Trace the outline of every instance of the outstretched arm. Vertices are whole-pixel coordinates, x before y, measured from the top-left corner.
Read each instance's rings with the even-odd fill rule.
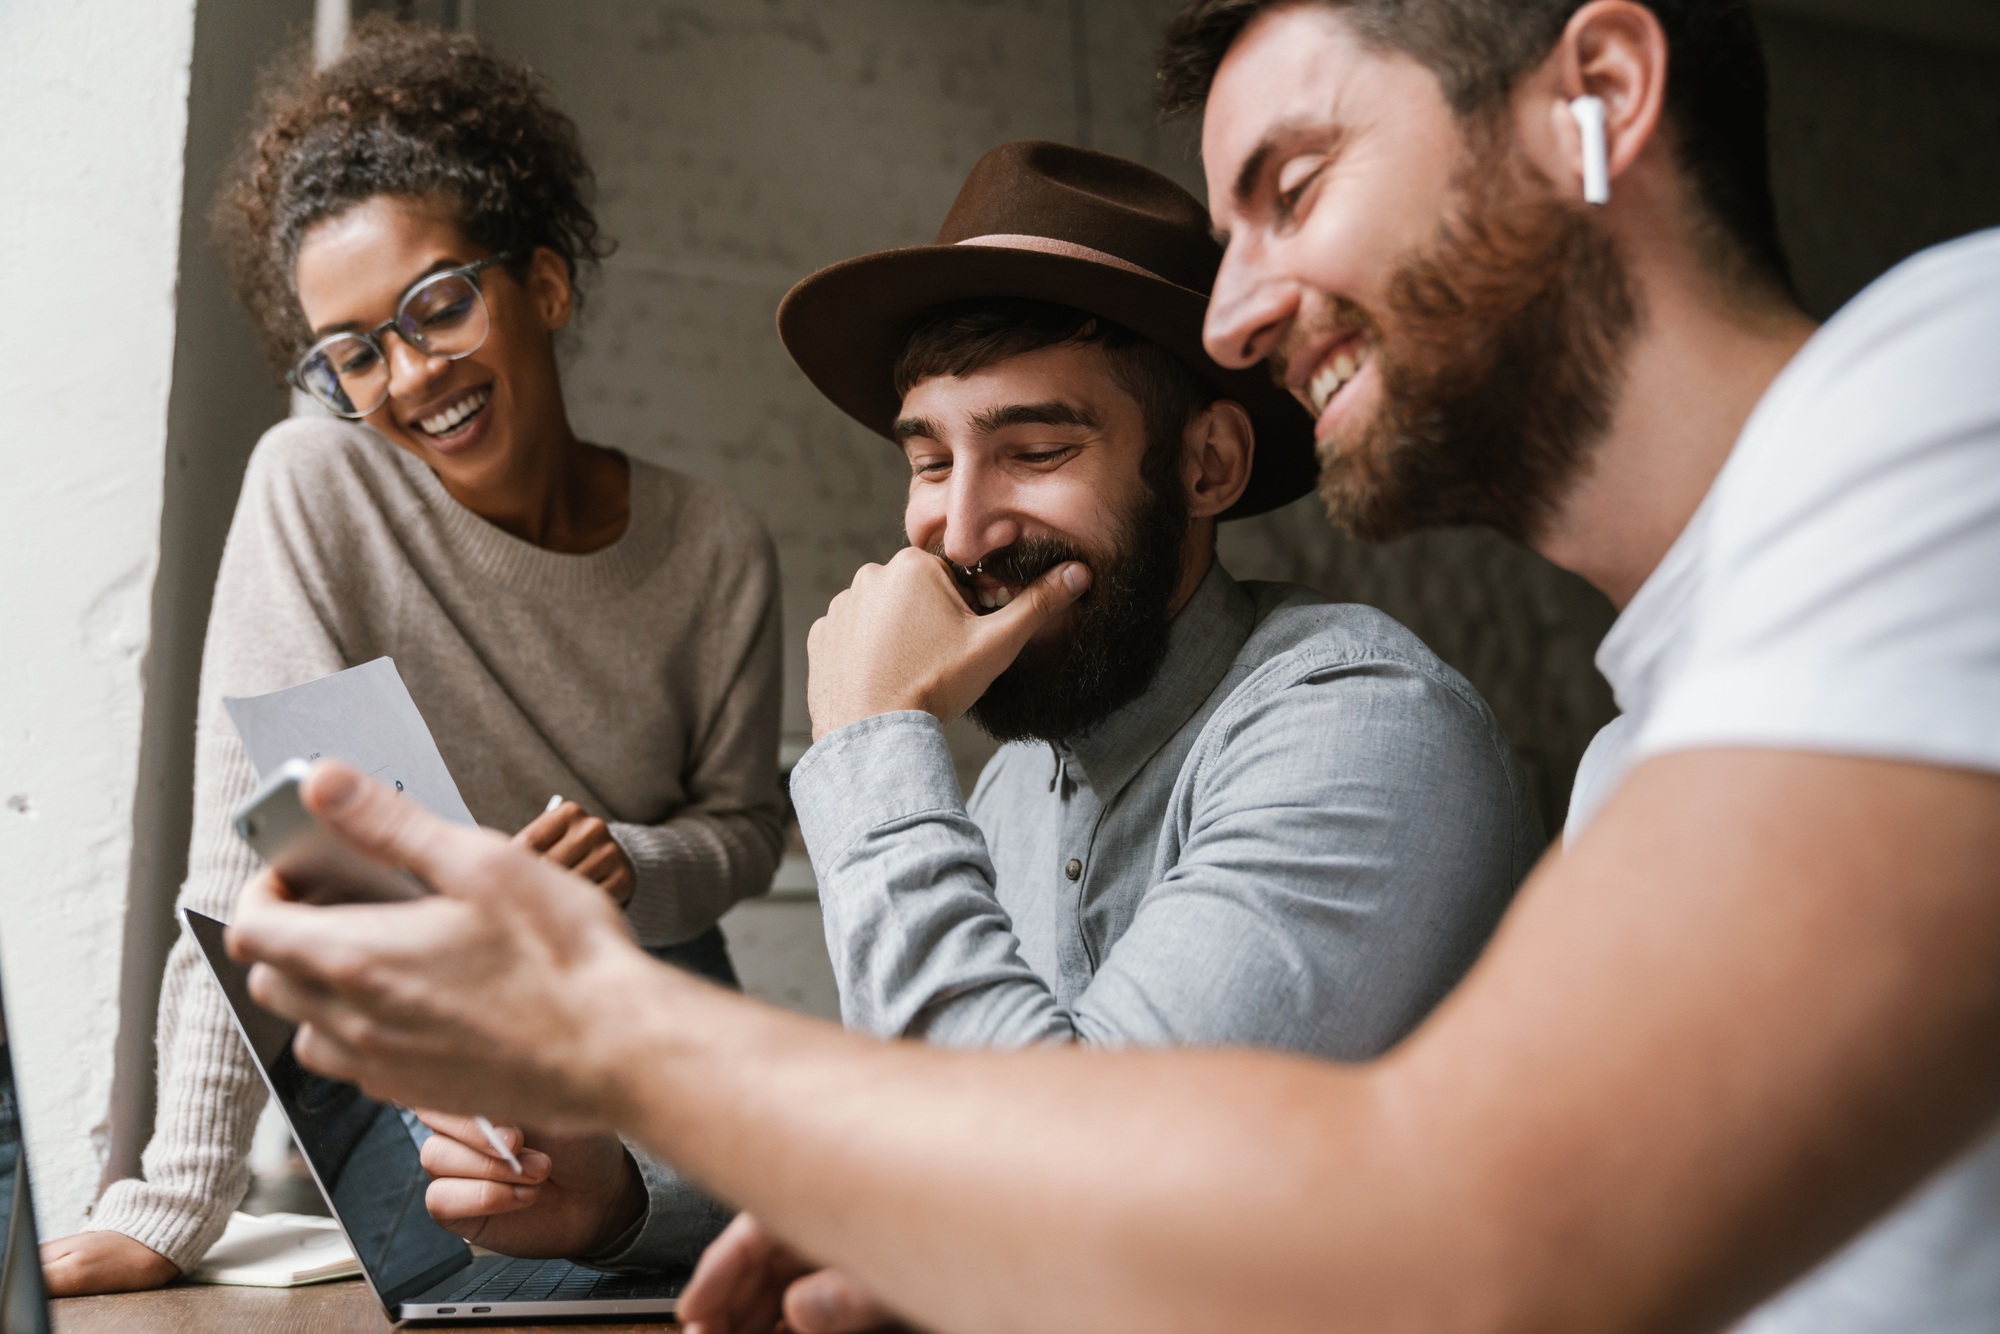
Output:
[[[1721,750],[1648,761],[1572,850],[1537,874],[1471,977],[1411,1039],[1379,1063],[1345,1068],[1250,1052],[959,1054],[869,1041],[735,998],[648,962],[624,942],[600,894],[473,831],[450,829],[372,792],[337,808],[339,775],[321,772],[310,799],[355,841],[413,865],[448,896],[399,907],[312,909],[281,902],[269,881],[252,881],[232,937],[261,998],[303,1021],[301,1059],[389,1096],[579,1127],[621,1126],[817,1260],[840,1265],[922,1324],[949,1329],[1180,1327],[1641,1329],[1720,1322],[1825,1253],[1961,1148],[2000,1109],[2000,1075],[1984,1057],[1999,1037],[2000,779],[1903,763]]]

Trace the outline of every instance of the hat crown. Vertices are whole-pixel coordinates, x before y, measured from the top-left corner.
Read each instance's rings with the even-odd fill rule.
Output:
[[[1222,257],[1201,203],[1174,181],[1137,163],[1094,151],[1045,141],[1017,141],[988,151],[973,168],[940,228],[936,243],[947,246],[990,235],[1035,236],[1094,249],[1146,270],[1174,284],[1205,295],[1210,292]]]

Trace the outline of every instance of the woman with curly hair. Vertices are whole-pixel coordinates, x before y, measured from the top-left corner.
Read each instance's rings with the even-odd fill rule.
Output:
[[[577,274],[605,251],[586,200],[591,177],[574,128],[533,73],[462,35],[380,23],[362,28],[344,58],[316,73],[296,59],[265,92],[260,124],[214,215],[240,294],[285,377],[327,410],[272,427],[251,458],[219,573],[201,675],[191,861],[181,903],[225,919],[257,861],[228,825],[255,778],[221,700],[292,686],[387,654],[394,659],[475,816],[595,882],[624,905],[637,938],[672,959],[729,981],[717,919],[736,901],[765,890],[780,852],[778,579],[770,541],[747,507],[710,485],[578,439],[567,418],[554,341],[578,302]],[[192,947],[182,940],[168,962],[158,1021],[158,1118],[140,1178],[114,1183],[94,1209],[93,1230],[47,1244],[43,1257],[53,1293],[103,1292],[157,1285],[196,1265],[247,1190],[247,1149],[265,1091]],[[690,1192],[689,1217],[647,1223],[687,1231],[691,1253],[726,1218]],[[577,1253],[605,1255],[620,1239],[577,1237]],[[637,1179],[637,1162],[598,1164]]]

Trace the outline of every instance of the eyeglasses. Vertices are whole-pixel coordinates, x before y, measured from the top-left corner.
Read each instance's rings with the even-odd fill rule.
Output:
[[[393,331],[408,345],[427,356],[455,360],[479,350],[490,332],[490,320],[478,276],[485,268],[512,260],[512,253],[503,253],[426,277],[410,287],[399,300],[394,317],[368,332],[341,331],[320,340],[305,352],[285,379],[342,417],[358,420],[378,409],[390,394],[390,368],[382,337]]]

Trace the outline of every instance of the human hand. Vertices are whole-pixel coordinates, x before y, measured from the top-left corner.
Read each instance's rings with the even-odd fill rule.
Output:
[[[77,1233],[42,1244],[40,1254],[46,1290],[51,1297],[82,1296],[157,1288],[179,1276],[181,1270],[166,1257],[134,1239],[114,1231],[98,1230]]]
[[[850,1334],[899,1327],[895,1316],[857,1282],[838,1270],[817,1268],[777,1242],[747,1213],[742,1213],[707,1247],[679,1301],[677,1315],[685,1334],[770,1334],[781,1314],[792,1334]]]
[[[614,839],[606,822],[589,814],[574,801],[564,801],[531,821],[514,835],[512,842],[601,886],[621,908],[629,902],[636,884],[636,872],[621,846]]]
[[[417,1116],[436,1133],[422,1147],[421,1162],[433,1179],[426,1192],[426,1209],[443,1227],[476,1244],[508,1255],[536,1257],[588,1255],[603,1249],[645,1211],[647,1195],[636,1165],[616,1136],[528,1136],[514,1127],[497,1127],[503,1142],[517,1154],[523,1170],[518,1173],[494,1155],[473,1118],[419,1109]]]
[[[312,907],[290,901],[280,881],[266,871],[245,884],[226,940],[233,958],[252,964],[248,987],[258,1003],[301,1024],[292,1047],[302,1064],[353,1083],[380,1099],[468,1113],[483,1110],[560,1134],[609,1129],[616,1121],[618,1095],[630,1065],[618,1047],[635,1036],[631,1014],[622,1008],[663,987],[700,987],[653,964],[632,944],[620,913],[597,888],[487,831],[448,824],[335,761],[315,764],[302,785],[302,802],[329,830],[369,857],[414,871],[438,893],[403,903]]]
[[[949,723],[964,713],[1014,660],[1031,638],[1090,587],[1090,571],[1074,560],[1051,569],[1022,589],[1009,605],[982,615],[968,606],[942,560],[912,546],[901,551],[885,565],[865,565],[808,633],[808,702],[815,741],[857,720],[899,710],[922,709]]]

